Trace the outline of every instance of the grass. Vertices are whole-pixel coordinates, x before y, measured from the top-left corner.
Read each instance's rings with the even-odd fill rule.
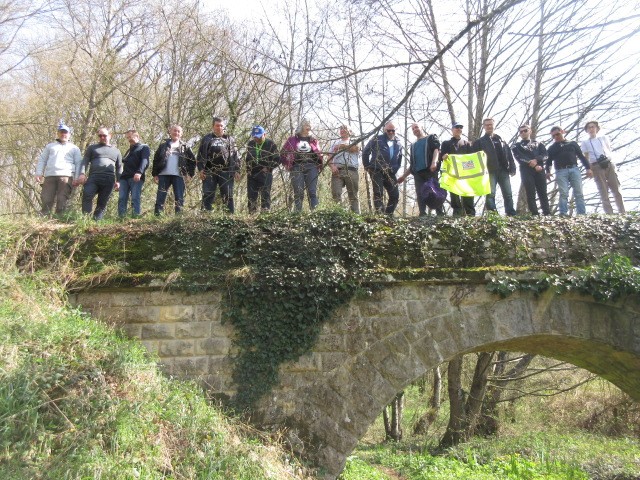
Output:
[[[583,386],[578,390],[546,399],[527,398],[517,403],[514,422],[504,421],[498,436],[487,438],[474,438],[468,442],[444,451],[437,450],[438,442],[446,426],[448,417],[447,404],[443,406],[436,421],[426,435],[412,435],[412,427],[426,407],[426,398],[415,385],[405,391],[404,438],[401,442],[385,442],[381,419],[375,423],[349,459],[340,480],[373,479],[437,480],[452,479],[494,480],[507,479],[559,479],[639,480],[640,476],[640,437],[638,433],[638,405],[628,405],[619,391],[606,381],[599,379]],[[589,372],[568,370],[562,374],[581,378]],[[603,413],[617,410],[614,416],[603,417]],[[623,421],[627,422],[624,430],[620,425]]]
[[[0,478],[13,480],[26,479],[229,479],[304,478],[302,470],[288,454],[277,445],[262,441],[258,434],[226,417],[208,403],[200,389],[193,384],[175,381],[163,377],[140,344],[126,339],[79,311],[70,308],[61,301],[61,292],[47,279],[19,277],[6,272],[0,275]]]

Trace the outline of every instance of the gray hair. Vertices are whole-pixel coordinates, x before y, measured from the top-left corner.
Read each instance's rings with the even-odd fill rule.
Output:
[[[298,135],[300,134],[303,127],[303,126],[307,125],[307,126],[311,127],[311,123],[310,121],[306,119],[302,119],[300,122],[300,123],[296,129],[295,134]]]

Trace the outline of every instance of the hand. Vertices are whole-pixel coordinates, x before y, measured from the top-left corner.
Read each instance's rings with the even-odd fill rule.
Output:
[[[439,166],[438,163],[432,163],[432,165],[430,167],[430,171],[435,173],[438,169]]]
[[[134,182],[139,182],[141,179],[142,174],[138,173],[134,174],[133,178]]]
[[[241,177],[240,173],[238,172],[237,171],[234,175],[234,179],[237,181],[239,181]]]
[[[543,171],[543,167],[539,165],[536,165],[534,170],[537,172],[541,172]]]
[[[400,184],[404,182],[406,178],[406,175],[405,174],[401,175],[401,176],[397,178],[397,183]]]
[[[80,174],[77,180],[78,185],[86,183],[86,178],[85,174]]]
[[[442,157],[442,159],[443,161],[447,159],[449,155],[445,153]]]
[[[158,176],[154,176],[153,179],[154,183],[158,184],[159,180],[159,177]]]
[[[550,173],[546,173],[546,179],[549,180],[552,178],[552,174]]]
[[[510,174],[510,176],[514,176],[516,175],[516,171],[514,170],[509,172]]]
[[[39,183],[43,183],[44,179],[44,177],[39,175],[36,175],[35,178],[36,182]]]
[[[333,164],[328,165],[330,166],[331,171],[334,176],[337,175],[339,171],[337,166]]]
[[[593,171],[591,169],[587,169],[589,170],[586,170],[586,176],[589,178],[593,178]]]
[[[537,160],[533,159],[529,161],[528,164],[531,168],[536,168],[537,166]]]
[[[118,181],[116,181],[114,185],[114,187],[115,191],[119,191],[120,187],[120,185]]]

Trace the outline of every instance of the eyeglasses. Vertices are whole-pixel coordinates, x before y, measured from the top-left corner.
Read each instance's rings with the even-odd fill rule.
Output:
[[[106,137],[104,138],[108,137],[108,134],[99,134],[97,136],[100,138]]]
[[[395,129],[387,129],[386,132],[389,133],[395,133]]]

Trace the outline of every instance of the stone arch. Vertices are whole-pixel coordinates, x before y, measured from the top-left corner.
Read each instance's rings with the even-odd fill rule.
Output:
[[[548,292],[539,297],[528,294],[515,294],[505,300],[488,293],[484,285],[437,285],[406,283],[392,286],[367,299],[355,300],[326,325],[315,351],[294,363],[282,367],[280,384],[256,409],[258,423],[288,426],[292,440],[303,439],[305,454],[326,470],[326,478],[334,478],[342,470],[347,457],[370,425],[397,392],[437,365],[460,354],[477,351],[508,350],[539,354],[569,362],[603,376],[640,401],[640,304],[635,296],[614,303],[600,304],[590,297],[568,294],[558,296]]]

